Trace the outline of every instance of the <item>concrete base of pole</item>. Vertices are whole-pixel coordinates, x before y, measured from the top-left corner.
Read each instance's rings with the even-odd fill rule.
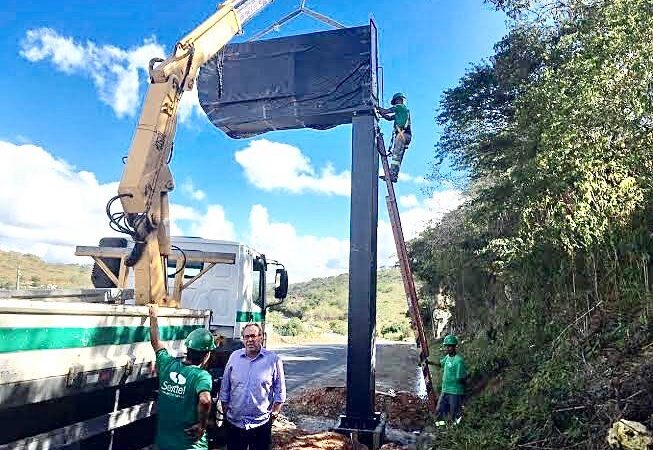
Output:
[[[339,425],[333,431],[347,436],[358,442],[367,446],[369,450],[377,450],[383,445],[385,436],[386,419],[385,415],[377,412],[373,418],[364,419],[347,417],[346,415],[341,415]]]

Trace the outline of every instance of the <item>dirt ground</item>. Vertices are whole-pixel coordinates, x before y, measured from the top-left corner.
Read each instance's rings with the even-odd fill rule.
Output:
[[[428,408],[425,400],[409,392],[402,392],[382,393],[377,391],[375,398],[376,411],[385,413],[389,424],[398,428],[408,431],[420,430],[426,425],[425,421],[428,414]],[[290,417],[305,415],[332,417],[336,417],[343,412],[345,405],[346,389],[342,387],[328,387],[305,391],[299,396],[290,400],[286,406],[286,411]]]
[[[313,433],[297,428],[295,424],[284,417],[280,417],[273,427],[272,444],[272,450],[368,450],[366,446],[358,442],[354,436],[347,436],[330,431],[326,431]],[[408,450],[411,448],[394,443],[389,443],[382,446],[379,450]]]
[[[343,366],[315,378],[301,389],[293,393],[284,408],[285,417],[276,424],[273,430],[273,450],[305,450],[362,450],[368,448],[349,437],[337,434],[328,430],[336,425],[340,414],[344,411],[346,392],[346,367]],[[418,395],[425,392],[419,369],[417,348],[413,345],[398,343],[377,343],[375,376],[376,380],[376,410],[385,413],[388,419],[388,426],[396,429],[395,436],[398,432],[408,436],[413,431],[423,429],[428,412],[426,401]],[[406,450],[414,447],[393,442],[383,445],[382,450]]]

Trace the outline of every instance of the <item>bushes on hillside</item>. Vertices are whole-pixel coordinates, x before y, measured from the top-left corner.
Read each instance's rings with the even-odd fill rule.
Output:
[[[653,220],[653,104],[650,93],[653,80],[653,15],[650,0],[577,0],[558,2],[489,0],[516,20],[509,34],[495,46],[495,55],[487,62],[473,66],[456,87],[444,92],[438,121],[444,128],[435,156],[469,175],[466,204],[420,235],[410,246],[414,272],[425,284],[424,293],[453,299],[453,331],[475,338],[465,347],[473,379],[481,394],[467,409],[473,423],[457,432],[444,448],[474,448],[497,449],[536,446],[554,448],[596,448],[601,433],[615,417],[651,417],[651,403],[640,412],[600,386],[621,384],[635,372],[649,373],[642,363],[645,344],[652,340]],[[628,396],[650,388],[642,380]],[[631,373],[622,370],[625,357],[633,364]],[[636,404],[650,400],[637,394]]]
[[[347,324],[345,321],[339,320],[341,321],[333,321],[329,322],[329,328],[331,332],[342,335],[347,335],[347,331],[348,329]]]
[[[298,336],[304,332],[304,327],[302,323],[301,319],[294,317],[289,319],[283,323],[277,326],[277,329],[280,335],[287,336]]]
[[[400,323],[394,323],[383,326],[380,333],[382,337],[386,339],[391,340],[401,341],[406,339],[413,334],[409,324],[405,322]]]

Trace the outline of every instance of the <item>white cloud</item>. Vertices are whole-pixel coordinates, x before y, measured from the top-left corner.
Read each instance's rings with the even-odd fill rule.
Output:
[[[96,245],[101,237],[119,235],[110,229],[105,212],[106,202],[117,193],[118,182],[99,183],[94,174],[87,171],[78,170],[66,162],[55,157],[42,148],[34,145],[21,145],[0,141],[0,189],[3,194],[0,198],[0,249],[31,253],[55,262],[91,263],[74,255],[75,245]],[[203,211],[173,203],[171,207],[171,235],[191,234],[208,238],[232,240],[236,239],[235,227],[226,217],[221,205],[210,205]],[[115,205],[114,209],[118,210],[120,205]]]
[[[379,267],[386,266],[391,266],[397,264],[396,247],[390,222],[381,219],[378,221],[377,236],[377,264]]]
[[[307,192],[312,192],[330,195],[350,196],[350,171],[344,171],[337,173],[332,165],[328,164],[318,170],[312,166],[309,158],[303,154],[300,149],[291,145],[269,141],[265,139],[253,140],[245,149],[235,152],[235,159],[243,168],[248,181],[258,188],[268,191],[281,190],[296,194]]]
[[[191,207],[172,203],[170,206],[170,232],[172,236],[180,236],[185,234],[182,228],[181,221],[189,221],[198,220],[200,214],[196,210]]]
[[[133,116],[137,111],[140,99],[139,90],[141,80],[147,80],[148,63],[152,57],[162,58],[165,54],[163,47],[152,38],[144,41],[142,45],[128,49],[122,49],[112,45],[99,45],[89,40],[83,43],[62,35],[50,28],[36,28],[28,31],[21,44],[20,55],[32,62],[48,60],[59,70],[67,74],[78,74],[91,78],[98,92],[100,100],[111,107],[118,117]]]
[[[83,45],[76,44],[71,38],[66,38],[61,36],[55,31],[49,28],[41,28],[27,31],[25,39],[21,43],[21,55],[32,62],[40,61],[49,57],[58,69],[69,74],[79,70],[86,65],[86,51]]]
[[[281,261],[288,269],[293,281],[301,281],[314,277],[324,277],[347,272],[349,260],[349,240],[325,236],[317,236],[299,233],[291,223],[273,222],[267,209],[261,205],[254,205],[250,212],[250,235],[245,237],[248,243],[271,258]],[[409,196],[408,207],[402,208],[401,217],[404,234],[407,241],[417,236],[430,222],[439,220],[445,213],[454,209],[462,203],[463,197],[459,191],[450,190],[437,192],[430,197],[420,202],[415,196]],[[377,233],[377,261],[379,266],[395,265],[396,261],[396,249],[390,222],[379,219]]]
[[[57,159],[40,147],[33,145],[21,145],[0,141],[0,234],[0,246],[4,249],[36,254],[54,261],[83,262],[73,254],[75,245],[96,245],[100,237],[116,234],[108,227],[108,220],[104,211],[106,203],[117,191],[117,183],[100,183],[92,173],[78,170],[61,160]]]
[[[187,206],[172,203],[170,207],[170,216],[175,220],[197,220],[201,216],[194,208]]]
[[[322,237],[298,234],[293,225],[286,223],[272,221],[266,208],[261,205],[254,205],[251,209],[249,218],[250,234],[247,241],[250,245],[270,258],[278,260],[284,264],[288,270],[293,282],[302,281],[314,277],[322,277],[344,273],[348,271],[349,247],[348,239],[339,239],[332,237]]]
[[[226,218],[224,208],[220,205],[214,204],[209,206],[203,214],[196,214],[195,218],[188,225],[183,227],[184,233],[180,234],[189,234],[193,236],[197,236],[208,239],[231,240],[236,240],[236,236],[234,224]]]
[[[197,89],[197,84],[195,84],[192,90],[184,93],[180,102],[178,109],[178,117],[180,123],[188,123],[189,119],[195,116],[203,117],[204,113],[199,102],[199,99]]]
[[[206,198],[206,193],[199,189],[195,189],[192,180],[186,180],[181,186],[181,190],[191,198],[195,200],[201,201]]]
[[[414,206],[406,206],[400,213],[405,239],[409,240],[414,238],[432,222],[440,220],[444,214],[455,209],[463,203],[464,199],[462,192],[454,189],[433,192],[431,196]]]
[[[133,116],[138,113],[141,99],[140,88],[148,79],[148,65],[152,58],[165,58],[165,49],[152,38],[145,39],[140,46],[124,49],[111,45],[99,45],[92,41],[78,42],[70,37],[63,36],[51,28],[36,28],[28,31],[21,43],[20,55],[32,62],[49,61],[61,72],[71,75],[81,75],[90,78],[96,87],[100,100],[111,107],[118,117]],[[201,111],[196,88],[183,95],[178,112],[180,122],[184,122]]]
[[[400,171],[399,176],[399,181],[402,182],[411,182],[418,185],[424,185],[428,183],[428,180],[424,179],[426,178],[422,176],[414,176],[404,171]]]
[[[195,208],[183,205],[175,204],[171,204],[170,212],[171,226],[171,235],[176,236],[195,236],[208,239],[227,240],[237,240],[234,223],[227,219],[224,209],[221,205],[215,204],[208,205],[203,212]]]
[[[413,239],[429,225],[440,220],[444,214],[455,209],[463,203],[464,197],[460,191],[453,189],[449,189],[435,192],[428,198],[421,201],[413,194],[399,197],[400,209],[400,216],[405,242]],[[395,243],[390,222],[379,220],[377,233],[378,245],[377,253],[379,266],[394,265],[397,260]]]
[[[115,235],[109,228],[104,209],[107,200],[117,192],[117,182],[100,183],[92,173],[77,169],[35,145],[19,145],[0,141],[0,188],[4,194],[0,197],[0,248],[39,255],[49,261],[81,263],[85,261],[74,256],[74,245],[96,245],[100,237]],[[268,256],[286,264],[294,281],[343,273],[348,270],[349,252],[349,239],[299,233],[292,224],[274,221],[263,205],[253,205],[250,210],[249,225],[240,227],[243,231],[237,233],[235,224],[229,219],[222,205],[212,204],[200,209],[174,203],[171,206],[171,234],[176,235],[191,235],[224,240],[243,240]],[[444,213],[457,207],[464,199],[459,191],[451,189],[434,193],[422,201],[411,195],[403,196],[401,216],[406,239],[414,238],[430,221],[439,219]],[[378,229],[378,262],[381,266],[395,263],[395,248],[390,223],[380,219]]]
[[[399,205],[405,208],[415,207],[419,205],[419,202],[417,198],[414,194],[409,194],[411,195],[401,196],[399,198]]]

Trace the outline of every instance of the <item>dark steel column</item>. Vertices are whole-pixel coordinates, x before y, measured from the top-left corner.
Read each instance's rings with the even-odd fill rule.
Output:
[[[378,170],[379,156],[375,146],[376,118],[371,114],[359,114],[353,117],[352,147],[351,195],[348,334],[347,363],[347,386],[346,413],[341,419],[340,427],[364,430],[370,430],[376,427],[379,418],[374,414],[375,372],[375,336],[377,265],[378,184]]]

